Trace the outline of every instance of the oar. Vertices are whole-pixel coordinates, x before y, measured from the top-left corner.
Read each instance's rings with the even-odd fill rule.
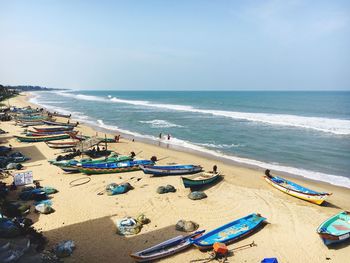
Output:
[[[162,158],[158,159],[157,158],[157,162],[158,162],[165,159],[169,158],[169,156],[165,157]]]

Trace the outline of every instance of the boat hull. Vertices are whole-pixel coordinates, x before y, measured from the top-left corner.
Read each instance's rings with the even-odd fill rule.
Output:
[[[63,134],[65,135],[46,136],[15,136],[19,141],[24,142],[40,142],[51,141],[55,140],[68,139],[70,136],[67,134]]]
[[[198,238],[193,241],[194,245],[201,250],[205,250],[212,249],[214,243],[218,242],[226,244],[232,243],[246,236],[251,234],[258,229],[262,225],[266,218],[262,217],[258,214],[253,213],[247,216],[233,221],[225,225],[213,230]]]
[[[158,259],[166,257],[174,254],[186,249],[187,248],[192,245],[192,238],[196,236],[200,236],[205,231],[198,231],[186,237],[182,236],[182,235],[168,240],[156,245],[144,250],[131,254],[129,255],[133,258],[138,262],[149,262]]]
[[[287,194],[300,199],[319,205],[321,205],[330,194],[328,193],[322,193],[314,194],[317,192],[311,193],[303,192],[291,189],[290,187],[287,187],[276,182],[270,178],[266,176],[263,178],[271,185],[277,189]],[[286,179],[280,178],[287,182],[290,182],[286,180],[284,180]]]
[[[187,188],[191,188],[200,187],[211,184],[220,179],[221,177],[221,175],[219,173],[212,176],[209,178],[201,177],[204,179],[201,179],[200,175],[197,179],[193,179],[184,177],[181,177],[183,183],[186,189]],[[206,172],[205,174],[207,174]],[[208,174],[209,176],[209,173]]]
[[[317,232],[323,241],[326,246],[338,243],[343,242],[350,239],[350,212],[343,211],[343,212],[337,214],[329,218],[325,221],[318,227]]]
[[[154,176],[163,176],[182,175],[193,174],[202,171],[202,167],[200,166],[191,165],[177,166],[156,166],[142,165],[141,168],[145,174],[151,174]]]

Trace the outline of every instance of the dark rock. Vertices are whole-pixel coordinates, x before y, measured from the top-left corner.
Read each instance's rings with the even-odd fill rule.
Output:
[[[192,221],[179,220],[175,226],[176,230],[186,232],[192,232],[198,229],[199,225],[196,223]]]
[[[193,191],[195,192],[191,192],[188,196],[190,199],[195,200],[199,200],[207,197],[207,196],[204,192],[200,191]]]

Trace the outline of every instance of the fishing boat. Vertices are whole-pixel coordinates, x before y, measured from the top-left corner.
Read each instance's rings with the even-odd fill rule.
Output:
[[[204,233],[204,230],[198,231],[187,236],[180,235],[176,237],[170,239],[161,243],[141,251],[130,254],[130,256],[138,262],[150,262],[154,260],[166,257],[172,255],[185,249],[189,247],[192,243],[194,238],[198,237]]]
[[[65,142],[46,142],[47,146],[54,149],[62,149],[76,147],[76,146],[78,142],[76,141],[67,141]]]
[[[31,122],[24,121],[22,122],[16,122],[16,124],[23,127],[34,126],[43,125],[43,122],[39,121]]]
[[[52,121],[45,120],[44,122],[43,120],[44,124],[52,126],[69,126],[76,127],[78,124],[78,122],[72,123],[66,123],[62,122]]]
[[[267,175],[263,177],[265,178],[265,180],[274,187],[283,192],[290,195],[309,202],[319,205],[321,205],[330,194],[331,193],[319,192],[309,189],[297,184],[285,179],[281,177],[275,176]]]
[[[161,166],[156,166],[142,165],[141,168],[145,174],[152,174],[153,176],[157,176],[178,175],[183,175],[197,173],[201,171],[202,171],[202,167],[197,165],[181,165]]]
[[[57,112],[52,112],[54,113],[49,112],[48,114],[52,116],[60,117],[65,118],[70,118],[71,116],[71,114],[67,115],[69,114],[61,114]]]
[[[328,219],[324,222],[318,227],[317,232],[320,236],[325,244],[325,245],[329,245],[345,241],[350,239],[350,212],[344,211],[335,215]]]
[[[212,249],[214,243],[218,242],[226,244],[232,243],[243,237],[248,235],[255,231],[267,218],[261,217],[259,214],[253,213],[249,215],[233,221],[216,229],[209,232],[194,240],[193,243],[195,246],[201,250],[205,250]]]
[[[79,171],[86,174],[101,174],[116,173],[127,172],[136,171],[141,169],[140,166],[143,165],[149,165],[153,164],[153,162],[149,160],[136,160],[134,161],[118,162],[114,163],[92,164],[84,164],[83,163],[81,167],[79,167]]]
[[[212,183],[216,181],[221,178],[221,173],[205,172],[201,172],[203,173],[200,173],[185,177],[181,177],[183,183],[185,187],[186,188],[190,188],[201,187]]]
[[[43,136],[15,136],[19,141],[24,142],[42,142],[55,140],[68,139],[70,136],[67,134],[61,134],[61,135]]]
[[[64,126],[58,126],[56,127],[32,127],[38,132],[49,132],[66,131],[70,131],[74,129],[74,127]]]
[[[117,157],[112,157],[105,159],[96,160],[88,159],[81,159],[80,161],[74,160],[70,160],[53,162],[51,163],[55,165],[62,169],[63,171],[72,173],[73,172],[79,172],[79,167],[92,165],[99,164],[107,163],[109,161],[110,163],[123,162],[127,161],[132,160],[132,156],[119,156]]]
[[[70,136],[74,136],[79,132],[77,131],[64,131],[48,132],[39,132],[31,131],[27,131],[26,136],[47,136],[52,135],[69,134]]]

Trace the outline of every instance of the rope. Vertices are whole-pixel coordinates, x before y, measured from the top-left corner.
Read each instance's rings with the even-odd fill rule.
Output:
[[[74,180],[69,183],[70,186],[73,187],[82,185],[87,183],[91,181],[91,177],[81,177],[83,178],[79,178]],[[85,181],[78,183],[74,183],[77,182],[78,182],[82,180],[86,180]]]

